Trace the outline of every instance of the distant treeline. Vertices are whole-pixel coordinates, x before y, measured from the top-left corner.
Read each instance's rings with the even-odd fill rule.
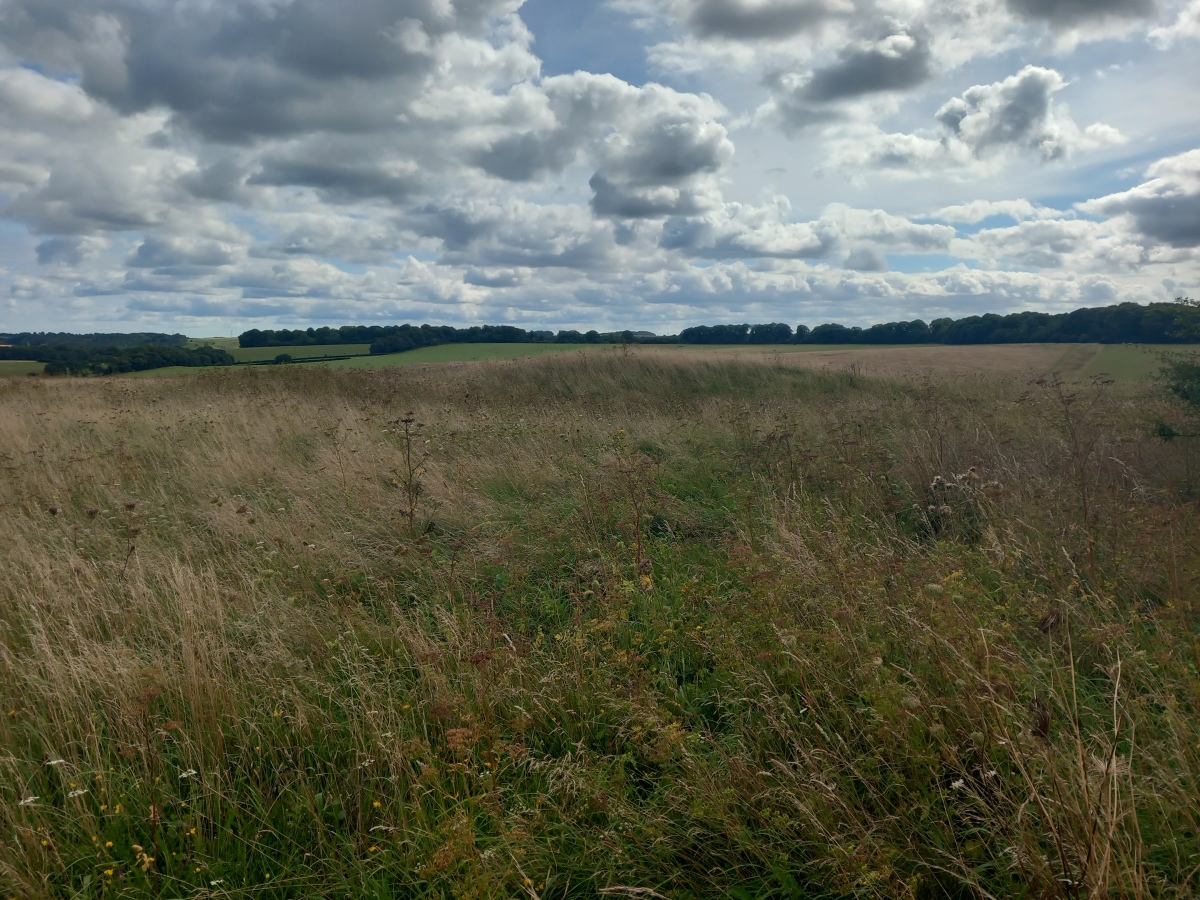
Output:
[[[98,349],[127,348],[148,345],[155,345],[171,347],[183,347],[189,338],[182,334],[148,333],[103,333],[81,334],[45,332],[24,332],[22,333],[0,333],[0,345],[11,345],[21,347],[78,347]]]
[[[958,319],[945,318],[884,323],[864,328],[830,323],[811,328],[782,323],[698,326],[685,329],[676,336],[658,336],[648,332],[598,332],[527,330],[515,326],[490,325],[461,328],[425,325],[353,326],[273,330],[252,329],[238,336],[240,347],[287,347],[357,343],[369,344],[371,354],[385,354],[450,343],[548,343],[593,344],[622,343],[751,344],[805,343],[810,344],[967,344],[1056,342],[1073,343],[1186,343],[1187,322],[1200,323],[1200,311],[1177,303],[1156,303],[1145,306],[1125,302],[1115,306],[1085,308],[1066,313],[1021,312],[1008,315],[989,314]]]
[[[344,326],[335,329],[330,327],[289,330],[251,330],[239,335],[239,346],[243,348],[258,347],[288,347],[358,343],[369,343],[371,354],[385,354],[451,343],[610,343],[629,342],[656,337],[647,333],[620,332],[602,333],[593,330],[585,333],[574,331],[530,331],[509,325],[490,325],[461,328],[441,326],[403,324],[394,326]]]
[[[742,344],[793,343],[822,344],[917,344],[1076,343],[1186,343],[1195,339],[1188,336],[1188,323],[1200,324],[1200,310],[1177,302],[1142,305],[1127,303],[1106,307],[1086,308],[1059,314],[1024,312],[1005,315],[989,314],[958,319],[938,318],[929,323],[919,320],[881,324],[863,328],[830,323],[810,329],[800,324],[794,331],[786,324],[696,326],[682,330],[678,337],[680,344]]]
[[[12,346],[0,346],[0,360],[27,360],[45,363],[44,373],[48,375],[109,375],[174,366],[196,367],[235,364],[235,359],[230,353],[210,347],[193,349],[159,344],[143,344],[135,346],[92,347],[81,345],[60,345]]]

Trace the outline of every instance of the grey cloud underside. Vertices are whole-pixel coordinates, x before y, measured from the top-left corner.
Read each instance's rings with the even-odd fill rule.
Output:
[[[842,51],[834,64],[816,70],[801,92],[803,98],[820,104],[877,92],[906,90],[921,84],[931,76],[931,54],[927,43],[923,38],[900,34],[892,37],[908,39],[902,47],[889,49],[879,46]]]
[[[548,173],[559,172],[573,161],[578,152],[577,141],[569,134],[562,131],[542,136],[534,132],[528,131],[498,139],[486,148],[473,155],[473,163],[495,177],[514,182],[526,182],[535,180]]]
[[[707,38],[728,38],[740,40],[783,40],[837,16],[844,15],[844,8],[825,0],[718,0],[695,0],[688,14],[687,23],[696,33]]]
[[[876,247],[863,247],[852,251],[843,263],[843,268],[861,272],[887,272],[889,267],[884,253]]]
[[[1084,211],[1094,214],[1109,216],[1128,215],[1140,235],[1175,248],[1200,248],[1200,148],[1158,162],[1148,169],[1149,180],[1127,191],[1080,204]]]
[[[1158,10],[1157,0],[1007,0],[1007,5],[1012,12],[1029,19],[1044,21],[1054,27],[1068,27],[1111,19],[1132,19],[1152,17]]]
[[[81,238],[57,237],[40,241],[35,250],[38,264],[43,266],[56,264],[71,265],[79,265],[86,257],[86,248]]]
[[[239,143],[315,130],[372,131],[389,127],[425,76],[435,71],[429,43],[449,33],[480,34],[494,16],[518,5],[510,0],[474,0],[451,5],[429,0],[363,0],[334,4],[317,0],[271,3],[236,0],[218,4],[141,4],[112,0],[82,5],[69,0],[11,0],[0,11],[0,38],[22,58],[80,72],[83,89],[127,114],[162,105],[172,110],[177,122],[215,141]],[[362,90],[373,83],[392,86],[387,96]]]
[[[1200,191],[1171,198],[1134,198],[1119,207],[1113,206],[1114,210],[1119,209],[1132,215],[1141,234],[1176,248],[1189,248],[1200,247]]]
[[[213,241],[194,241],[186,242],[155,237],[146,237],[126,264],[134,268],[152,268],[157,269],[184,266],[190,266],[207,268],[225,266],[234,261],[234,255],[229,248]]]
[[[399,174],[389,172],[378,164],[362,163],[358,164],[321,160],[269,158],[263,162],[261,169],[247,180],[248,185],[297,186],[312,188],[325,199],[337,203],[352,203],[358,201],[388,201],[399,203],[417,196],[423,187],[422,179],[412,171]]]
[[[775,109],[786,129],[794,130],[835,121],[845,116],[838,102],[879,93],[908,91],[929,80],[933,74],[933,60],[928,41],[923,35],[898,32],[871,44],[844,48],[832,64],[815,69],[809,78],[792,87],[790,78],[777,74],[766,79],[775,94]]]
[[[1064,85],[1061,76],[1052,70],[1029,67],[1001,83],[971,87],[961,96],[948,101],[937,113],[937,119],[951,134],[968,144],[977,155],[984,155],[996,146],[1017,145],[1040,149],[1046,159],[1059,158],[1065,151],[1065,147],[1048,142],[1052,94]]]

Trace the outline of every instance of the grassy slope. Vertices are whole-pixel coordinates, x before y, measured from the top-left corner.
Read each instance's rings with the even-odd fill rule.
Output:
[[[0,420],[11,478],[0,480],[5,573],[0,594],[0,893],[6,896],[501,897],[528,896],[812,897],[1069,896],[1077,879],[1091,896],[1194,896],[1200,851],[1200,678],[1195,667],[1199,548],[1192,505],[1178,500],[1185,448],[1150,440],[1144,423],[1158,401],[1126,388],[1071,396],[1000,379],[907,385],[747,361],[649,355],[570,354],[474,366],[331,372],[312,365],[223,371],[201,379],[14,381],[0,387]]]
[[[0,377],[5,376],[14,376],[27,375],[31,373],[40,373],[44,367],[43,363],[30,361],[18,360],[0,360]]]
[[[274,360],[279,354],[289,354],[295,359],[307,359],[331,356],[364,355],[369,354],[370,344],[338,344],[334,345],[288,347],[238,348],[228,350],[239,362],[248,362]]]
[[[361,369],[375,369],[414,364],[492,360],[510,360],[585,349],[585,345],[571,345],[524,343],[444,344],[443,345],[399,353],[344,360],[336,360],[324,365],[338,368]],[[607,345],[594,345],[591,349],[603,348]]]
[[[1106,375],[1120,381],[1147,380],[1156,374],[1161,364],[1158,354],[1162,352],[1176,352],[1199,353],[1200,349],[1191,345],[1146,345],[1126,344],[1126,345],[1105,345],[1081,374],[1087,377],[1095,375]]]

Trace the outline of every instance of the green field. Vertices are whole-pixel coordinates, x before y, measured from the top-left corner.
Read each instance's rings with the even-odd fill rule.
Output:
[[[397,353],[331,361],[321,364],[339,368],[374,369],[413,364],[493,360],[509,360],[543,355],[547,353],[564,352],[589,348],[604,348],[612,345],[552,344],[529,343],[466,343],[462,344],[448,344]]]
[[[273,360],[280,354],[289,354],[295,359],[306,359],[330,356],[365,355],[369,353],[370,344],[344,344],[286,347],[258,347],[244,348],[238,347],[238,338],[193,338],[188,341],[188,347],[211,346],[229,352],[239,363],[269,361]]]
[[[281,354],[287,354],[297,360],[327,357],[368,355],[370,344],[339,344],[333,345],[286,347],[233,348],[227,350],[240,362],[250,362],[271,361]]]
[[[191,349],[207,346],[226,350],[232,352],[239,348],[239,340],[235,337],[203,337],[199,338],[189,338],[185,346]]]
[[[1165,352],[1175,352],[1200,353],[1200,347],[1193,345],[1154,345],[1125,344],[1104,346],[1081,373],[1085,377],[1104,374],[1119,381],[1132,381],[1147,380],[1157,373],[1162,364],[1158,354]]]
[[[21,376],[33,373],[40,373],[44,367],[43,363],[31,361],[19,360],[0,360],[0,376]]]

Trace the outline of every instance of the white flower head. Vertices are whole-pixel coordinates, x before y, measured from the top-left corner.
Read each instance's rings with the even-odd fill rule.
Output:
[[[198,774],[197,770],[193,769],[189,769],[185,771],[180,773],[179,778],[182,779],[187,779],[192,777]]]
[[[965,788],[965,781],[962,779],[958,779],[953,781],[950,786],[952,790],[959,790]]]
[[[49,766],[56,767],[65,764],[65,760],[60,758],[56,758],[48,761],[47,764]]]
[[[32,805],[40,798],[35,795],[31,795],[21,800],[18,805],[22,807]]]

